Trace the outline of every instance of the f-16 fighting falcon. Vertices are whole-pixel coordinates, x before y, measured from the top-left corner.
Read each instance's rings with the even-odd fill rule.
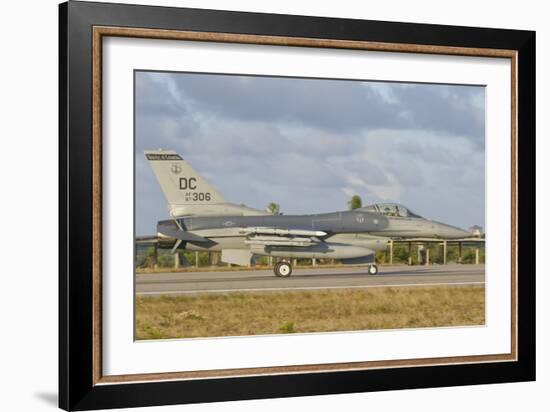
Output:
[[[345,264],[369,264],[368,273],[373,275],[379,273],[374,258],[375,252],[386,249],[388,240],[424,237],[450,239],[469,237],[470,233],[458,228],[424,218],[397,204],[375,204],[349,211],[304,215],[274,215],[264,211],[228,202],[176,152],[167,150],[149,150],[144,152],[167,200],[171,219],[157,222],[158,247],[170,248],[173,254],[179,249],[195,251],[221,251],[221,260],[226,263],[241,265],[249,265],[254,255],[269,256],[281,259],[274,267],[275,276],[288,277],[292,274],[291,258],[305,258],[338,259]]]

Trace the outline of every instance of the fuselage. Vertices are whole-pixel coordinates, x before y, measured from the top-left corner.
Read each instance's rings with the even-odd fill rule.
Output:
[[[384,250],[389,239],[423,238],[427,237],[432,238],[453,239],[467,237],[469,233],[455,227],[420,217],[407,217],[391,216],[360,210],[304,215],[225,216],[199,216],[178,218],[177,221],[182,230],[209,239],[209,243],[187,242],[181,245],[189,250],[202,250],[219,251],[225,249],[254,249],[255,253],[296,257],[309,256],[319,250],[323,256],[327,255],[325,249],[327,245],[333,249],[339,248],[338,256],[344,256],[343,252],[358,254],[362,251],[356,248],[364,248],[369,251]],[[306,247],[255,247],[249,243],[249,236],[242,233],[242,228],[265,227],[288,230],[307,230],[325,232],[316,244]],[[159,221],[158,230],[160,237],[177,227],[174,220]]]
[[[213,229],[238,228],[262,226],[266,227],[290,229],[306,229],[327,232],[327,234],[352,233],[366,233],[376,236],[382,236],[390,238],[426,237],[451,239],[467,237],[469,233],[461,229],[432,220],[416,217],[408,217],[386,216],[376,213],[365,211],[343,211],[329,213],[305,215],[275,215],[251,216],[185,217],[178,220],[186,230],[195,233]]]

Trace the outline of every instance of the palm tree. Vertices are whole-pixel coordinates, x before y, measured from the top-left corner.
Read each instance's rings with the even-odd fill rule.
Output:
[[[362,200],[360,196],[358,195],[353,195],[349,201],[348,202],[348,206],[349,210],[352,210],[357,209],[362,207]]]
[[[272,202],[270,203],[269,203],[266,209],[267,209],[267,211],[274,215],[280,214],[279,213],[280,209],[280,205],[278,203]]]

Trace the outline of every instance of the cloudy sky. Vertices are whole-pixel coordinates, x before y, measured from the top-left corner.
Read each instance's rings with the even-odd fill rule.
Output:
[[[484,226],[485,138],[485,89],[480,86],[432,85],[361,81],[176,73],[135,72],[136,218],[136,235],[154,234],[157,220],[168,218],[166,201],[143,154],[146,149],[171,149],[177,151],[229,201],[263,209],[272,201],[279,203],[284,214],[297,214],[345,210],[350,196],[358,193],[365,204],[389,201],[402,203],[420,215],[466,228],[475,224]]]

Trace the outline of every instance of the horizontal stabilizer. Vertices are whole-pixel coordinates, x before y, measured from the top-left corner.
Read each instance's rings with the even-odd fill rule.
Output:
[[[152,235],[150,236],[136,236],[135,240],[137,245],[146,245],[144,246],[157,244],[159,240],[157,235]]]
[[[194,243],[211,243],[210,239],[202,237],[187,231],[182,230],[172,221],[160,221],[157,226],[157,230],[161,235],[172,237],[182,241]]]

